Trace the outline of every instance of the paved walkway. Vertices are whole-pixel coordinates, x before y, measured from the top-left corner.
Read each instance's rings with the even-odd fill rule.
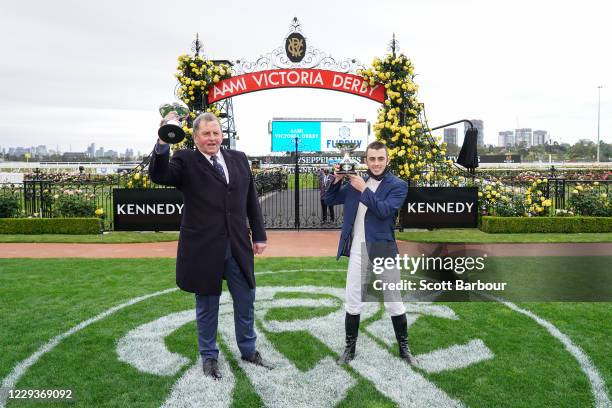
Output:
[[[478,256],[484,254],[492,256],[612,256],[612,243],[566,243],[550,244],[542,243],[520,244],[437,244],[406,242],[399,242],[400,253],[418,257],[422,254],[433,256]],[[157,243],[94,244],[30,243],[8,243],[0,244],[0,258],[131,258],[176,257],[177,242],[159,242]],[[288,257],[335,256],[340,232],[336,230],[330,231],[273,231],[268,231],[268,247],[262,256],[267,257]]]
[[[53,258],[57,257],[66,258],[74,257],[81,258],[138,258],[161,257],[176,257],[177,247],[177,241],[172,242],[142,243],[110,244],[91,244],[35,243],[0,243],[0,258]],[[338,230],[328,231],[267,231],[268,239],[268,247],[261,256],[270,257],[282,257],[335,256],[340,233]]]

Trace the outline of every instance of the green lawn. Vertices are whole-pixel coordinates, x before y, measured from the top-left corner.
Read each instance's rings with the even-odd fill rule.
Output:
[[[492,358],[461,368],[431,373],[416,369],[421,376],[451,397],[470,407],[594,407],[590,383],[576,361],[558,340],[531,319],[499,303],[474,303],[439,304],[451,309],[458,319],[452,320],[425,314],[410,327],[411,345],[416,356],[479,338],[493,354]],[[18,362],[28,357],[53,337],[102,312],[135,297],[174,287],[174,259],[42,259],[0,259],[0,315],[2,319],[0,334],[0,378],[4,379]],[[28,369],[16,385],[20,389],[73,389],[75,398],[72,407],[160,407],[173,386],[196,359],[197,350],[194,321],[183,325],[165,338],[165,344],[170,351],[186,357],[191,363],[175,375],[163,376],[144,373],[117,359],[116,343],[132,329],[174,312],[193,309],[194,296],[177,290],[123,308],[67,337]],[[609,340],[612,336],[612,303],[520,303],[520,307],[527,309],[551,322],[587,354],[604,380],[608,395],[612,382],[612,357],[609,352]],[[294,299],[329,300],[334,297],[323,293],[328,288],[344,288],[346,260],[337,262],[331,258],[263,258],[256,261],[259,292],[268,287],[289,286],[274,297],[289,300]],[[278,307],[257,315],[259,332],[302,373],[312,368],[324,357],[337,358],[339,351],[326,346],[304,326],[302,331],[267,332],[262,322],[313,318],[341,310],[343,298],[338,298],[336,305],[302,308]],[[359,370],[346,369],[355,382],[337,407],[394,407],[393,401]],[[263,402],[251,380],[231,354],[228,359],[236,380],[232,395],[233,407],[262,406]],[[33,400],[11,400],[7,406],[65,406],[65,402],[44,402]],[[395,345],[387,346],[368,329],[359,336],[370,338],[391,357],[397,354]],[[362,328],[382,316],[382,323],[391,324],[381,308]],[[334,335],[343,337],[343,319],[334,323]],[[302,285],[320,286],[321,293],[303,293]],[[220,348],[227,355],[230,345],[221,337]],[[386,365],[387,361],[372,360],[372,369]],[[306,398],[320,398],[318,392]]]
[[[312,173],[299,174],[299,184],[300,189],[308,189],[319,188],[319,184],[318,175]],[[287,174],[287,184],[288,184],[287,188],[291,190],[295,188],[295,174]]]
[[[157,233],[151,232],[133,232],[113,231],[104,234],[86,235],[45,234],[0,234],[0,243],[137,243],[178,241],[178,232],[161,232]]]
[[[426,230],[398,232],[396,234],[397,239],[401,240],[418,242],[447,243],[561,243],[566,242],[570,243],[591,242],[612,242],[612,233],[575,233],[571,234],[557,233],[519,233],[505,234],[501,233],[497,234],[486,233],[476,229],[439,229],[431,231]]]
[[[547,243],[612,242],[612,233],[587,233],[565,234],[550,233],[542,234],[488,234],[476,229],[442,229],[430,231],[425,230],[414,232],[396,232],[397,239],[401,240],[419,242],[466,243]],[[24,235],[0,234],[0,243],[30,243],[34,242],[49,243],[137,243],[174,241],[178,239],[178,232],[170,232],[150,233],[113,231],[104,234],[94,235],[66,235],[56,234]]]

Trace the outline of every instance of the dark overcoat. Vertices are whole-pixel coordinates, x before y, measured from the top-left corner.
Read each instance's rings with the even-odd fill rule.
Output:
[[[176,283],[183,290],[203,295],[221,295],[226,249],[229,241],[231,251],[250,287],[255,288],[254,265],[252,242],[264,242],[267,238],[252,174],[246,155],[242,152],[231,150],[221,150],[228,170],[229,185],[199,150],[177,150],[169,160],[169,152],[159,154],[155,149],[149,167],[150,178],[155,183],[173,186],[182,192],[184,203],[176,262]]]

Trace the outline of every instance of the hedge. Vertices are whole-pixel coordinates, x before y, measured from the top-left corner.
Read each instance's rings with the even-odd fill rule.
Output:
[[[483,232],[492,233],[599,233],[612,232],[612,217],[584,217],[580,216],[574,217],[505,217],[483,216],[481,222],[480,228]]]
[[[0,234],[95,234],[99,234],[101,230],[100,220],[97,218],[0,218]]]

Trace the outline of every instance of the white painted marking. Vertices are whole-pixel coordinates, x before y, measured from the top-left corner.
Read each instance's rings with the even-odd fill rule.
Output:
[[[315,367],[305,372],[298,370],[286,357],[276,350],[263,333],[257,333],[257,348],[265,359],[273,364],[275,368],[271,370],[242,361],[237,345],[233,325],[233,317],[229,311],[220,316],[219,330],[222,336],[236,358],[240,361],[240,365],[267,407],[302,407],[306,408],[329,407],[335,406],[345,398],[347,391],[357,383],[352,377],[331,358],[327,357],[317,363]],[[283,305],[287,307],[296,306],[315,299],[276,299],[269,302],[259,303],[259,310],[263,311]],[[271,299],[273,294],[267,286],[265,290],[258,290],[258,295],[266,299]],[[302,291],[303,288],[275,288],[278,292],[287,291]],[[322,288],[316,288],[314,293],[327,292]],[[308,326],[301,329],[308,330]]]
[[[222,380],[215,380],[210,377],[204,376],[202,370],[202,362],[200,358],[173,386],[170,394],[161,407],[166,408],[216,407],[223,408],[231,406],[233,391],[235,383],[235,378],[225,357],[220,351],[218,361],[219,368],[223,376]]]
[[[512,310],[527,316],[532,319],[547,330],[550,334],[562,343],[567,351],[576,359],[591,384],[591,388],[595,401],[595,407],[600,408],[612,408],[612,403],[608,395],[605,383],[599,372],[589,357],[580,347],[573,343],[571,339],[557,328],[550,322],[538,316],[532,312],[521,308],[512,302],[501,302]]]
[[[481,339],[475,339],[463,345],[454,345],[444,349],[435,350],[429,353],[417,355],[418,367],[429,373],[436,373],[449,370],[454,370],[464,368],[477,363],[488,360],[493,359],[494,355]]]
[[[40,357],[52,350],[67,337],[78,332],[84,328],[107,317],[117,311],[147,299],[172,292],[178,288],[170,288],[165,290],[134,298],[126,302],[108,309],[101,313],[80,323],[67,331],[51,339],[30,356],[16,364],[12,371],[3,380],[0,392],[0,408],[4,408],[8,395],[8,390],[13,389],[29,368],[38,361]],[[395,401],[402,396],[393,389],[386,390],[402,368],[410,370],[405,364],[383,350],[387,355],[375,356],[382,351],[372,340],[360,341],[359,348],[365,353],[359,353],[353,365],[363,375],[373,381],[387,381],[376,387]],[[528,310],[523,309],[512,303],[501,301],[505,305],[516,312],[526,315],[543,327],[563,344],[568,352],[578,361],[581,369],[586,375],[590,382],[596,408],[612,408],[605,384],[599,372],[588,356],[564,334],[557,329],[553,324],[541,318]],[[344,313],[338,312],[324,317],[333,318],[334,323],[333,330],[316,333],[316,326],[308,327],[314,335],[334,350],[341,351],[342,345],[342,336],[338,332]],[[330,293],[324,289],[338,290],[333,288],[307,287],[286,287],[273,289],[292,292],[304,290],[314,293]],[[295,322],[268,322],[271,329],[283,327],[287,329],[287,325]],[[434,394],[425,394],[422,398],[430,398],[433,403],[440,402],[438,392]],[[410,399],[411,395],[406,395],[406,400],[401,402],[400,406],[414,406],[415,400]],[[380,365],[372,366],[371,361],[391,361],[382,371]],[[256,275],[284,273],[283,271],[266,271]],[[457,402],[451,399],[451,404],[446,406],[462,406]],[[173,390],[179,390],[183,387],[178,381]],[[401,388],[415,387],[415,383],[408,383]],[[373,358],[362,361],[368,353],[372,353]],[[323,272],[336,272],[344,270],[313,270]],[[266,287],[260,287],[257,291],[266,293]],[[420,391],[427,393],[429,384],[425,382],[426,389]],[[343,289],[337,295],[340,299],[343,295]],[[304,330],[304,325],[294,330]],[[424,385],[417,381],[416,387]],[[290,272],[301,272],[306,270],[295,270]],[[399,362],[403,366],[393,367]],[[195,375],[195,370],[187,372]],[[360,339],[368,337],[362,335]],[[308,322],[313,323],[311,318]],[[229,368],[224,371],[229,372]],[[186,380],[185,384],[190,383]]]
[[[415,371],[406,363],[379,346],[367,336],[361,336],[358,342],[358,352],[350,365],[363,376],[371,381],[380,392],[390,398],[400,407],[420,408],[424,407],[433,408],[439,408],[464,407],[461,402],[453,399],[437,386]]]
[[[133,298],[122,304],[112,307],[101,313],[89,319],[85,320],[63,333],[54,337],[42,346],[35,352],[27,358],[19,362],[7,376],[3,380],[0,390],[0,408],[5,408],[8,396],[8,391],[15,388],[15,386],[29,368],[33,365],[45,354],[53,349],[66,338],[73,334],[78,332],[90,325],[97,322],[122,309],[148,299],[179,290],[176,287],[164,290]]]
[[[419,355],[415,355],[417,362],[417,367],[429,373],[435,373],[443,371],[460,369],[493,358],[494,354],[485,344],[481,339],[475,339],[464,345],[454,345],[444,349],[435,350],[429,353]],[[428,315],[453,320],[458,320],[458,318],[452,309],[444,305],[418,304],[410,303],[406,305],[406,309],[412,312],[420,312],[418,313],[407,313],[408,328],[420,317],[424,315]],[[366,330],[389,346],[392,346],[396,344],[395,334],[390,319],[381,319],[367,326]]]
[[[163,339],[180,327],[194,319],[195,310],[188,310],[181,312],[170,314],[131,330],[128,334],[119,340],[116,350],[120,361],[130,364],[141,372],[162,376],[172,376],[176,374],[191,361],[188,358],[168,350]]]
[[[382,348],[367,336],[361,335],[358,339],[356,357],[350,364],[359,374],[370,380],[379,391],[390,398],[400,407],[420,408],[425,407],[439,408],[464,407],[461,403],[453,399],[431,382],[415,371],[403,361]],[[338,329],[344,318],[344,311],[340,310],[334,313],[324,316],[309,319],[284,322],[261,322],[268,331],[298,331],[307,330],[330,348],[340,354],[344,347],[344,336],[338,333]],[[344,294],[343,289],[327,288],[301,287],[306,292],[314,291],[331,294],[341,298]],[[375,303],[365,303],[361,318],[365,320],[378,310],[379,305]],[[267,292],[289,290],[286,288],[277,288],[265,287]],[[265,293],[264,297],[270,297],[271,293]]]
[[[407,303],[406,306],[407,313],[409,314],[413,313],[423,315],[427,315],[453,320],[459,320],[454,311],[448,306],[421,302],[423,303]]]

